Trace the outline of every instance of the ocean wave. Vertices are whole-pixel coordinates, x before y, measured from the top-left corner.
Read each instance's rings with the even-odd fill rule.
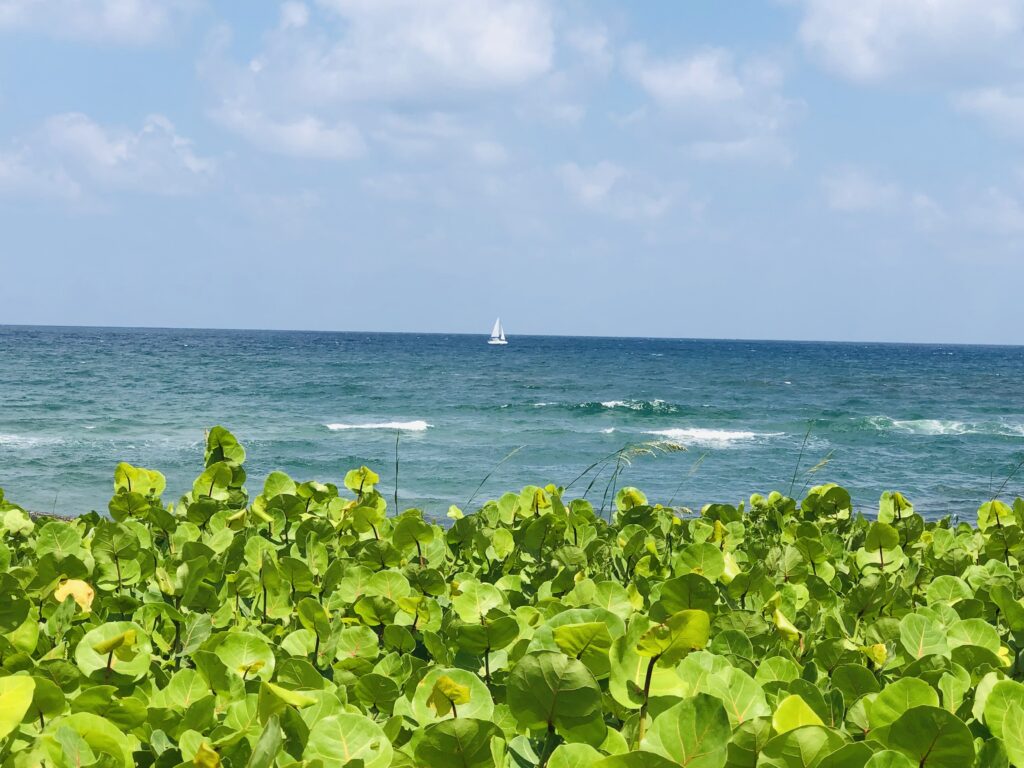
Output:
[[[39,436],[27,436],[15,434],[5,434],[0,434],[0,446],[16,448],[28,448],[43,445],[50,445],[59,444],[63,442],[62,438]]]
[[[626,400],[618,400],[602,401],[600,404],[604,407],[610,409],[624,409],[636,411],[671,412],[678,410],[676,406],[661,399],[645,400],[628,399]]]
[[[578,403],[570,406],[570,409],[596,412],[609,411],[631,411],[636,413],[655,414],[675,414],[681,411],[679,406],[661,399],[646,400],[640,399],[616,399],[607,401]]]
[[[323,425],[328,429],[332,431],[357,430],[391,430],[414,431],[424,431],[433,426],[422,420],[415,420],[411,421],[396,421],[360,424],[338,423],[330,423]]]
[[[689,446],[713,448],[729,448],[741,443],[746,443],[772,437],[778,436],[783,433],[759,433],[750,431],[700,428],[671,428],[667,429],[649,431],[645,434],[657,435]]]
[[[945,419],[895,419],[885,416],[877,416],[867,419],[867,425],[879,431],[890,431],[927,436],[966,435],[976,434],[1002,436],[1024,436],[1024,423],[1001,421],[976,422]]]
[[[603,401],[588,401],[584,402],[544,401],[534,402],[530,404],[533,408],[548,408],[555,407],[577,412],[601,413],[629,411],[640,414],[680,414],[683,410],[681,406],[661,399],[646,400],[642,399],[614,399]]]

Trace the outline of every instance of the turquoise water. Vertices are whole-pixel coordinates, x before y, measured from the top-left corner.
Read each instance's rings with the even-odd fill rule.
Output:
[[[378,471],[389,500],[394,490],[396,429],[400,430],[399,503],[442,515],[450,503],[463,505],[478,483],[512,450],[521,449],[494,471],[478,498],[530,483],[567,485],[592,463],[630,443],[672,439],[688,451],[636,459],[619,481],[640,486],[655,500],[693,506],[710,501],[737,502],[755,492],[802,490],[807,484],[831,480],[848,486],[858,506],[873,510],[883,489],[902,489],[924,514],[973,513],[1024,456],[1024,347],[990,347],[547,337],[513,337],[507,347],[487,346],[485,336],[0,327],[0,483],[10,499],[34,510],[75,513],[107,507],[114,465],[121,460],[162,470],[169,478],[168,500],[187,490],[201,467],[203,428],[222,423],[248,447],[249,489],[258,489],[266,472],[281,468],[295,477],[340,483],[344,470],[365,463]],[[1024,494],[1024,469],[1005,486],[1004,495]],[[589,497],[600,503],[611,468],[592,484]],[[592,474],[571,487],[574,496],[587,490]],[[830,463],[814,475],[805,472],[828,455]]]

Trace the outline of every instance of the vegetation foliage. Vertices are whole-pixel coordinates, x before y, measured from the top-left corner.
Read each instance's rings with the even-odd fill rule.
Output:
[[[1024,691],[1020,653],[1024,637],[1022,501],[986,503],[975,524],[925,521],[899,492],[883,494],[876,520],[852,513],[849,493],[832,484],[815,486],[800,502],[775,492],[740,505],[710,504],[697,513],[651,504],[635,487],[618,488],[607,520],[585,500],[566,501],[559,487],[529,487],[488,502],[470,515],[453,508],[446,527],[430,522],[416,509],[389,516],[376,473],[364,467],[347,472],[340,487],[270,474],[254,497],[245,490],[244,448],[219,426],[208,434],[204,469],[184,498],[165,506],[160,472],[119,464],[108,517],[92,513],[72,521],[35,520],[0,494],[0,761],[4,766],[270,766],[644,768],[917,768],[1024,767]]]

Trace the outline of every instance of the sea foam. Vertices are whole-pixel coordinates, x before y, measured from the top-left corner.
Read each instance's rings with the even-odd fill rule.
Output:
[[[867,420],[870,425],[880,431],[892,431],[926,436],[969,435],[973,434],[1011,436],[1024,436],[1024,424],[1003,421],[993,422],[974,422],[946,419],[895,419],[885,416],[876,416]]]
[[[15,448],[25,448],[43,445],[55,445],[63,442],[62,438],[39,436],[26,436],[14,434],[0,434],[0,446],[5,446]]]
[[[654,430],[646,433],[666,438],[686,445],[713,448],[728,448],[740,443],[748,442],[763,438],[775,436],[780,433],[758,433],[749,431],[699,428],[669,428],[671,429]]]
[[[330,423],[325,425],[327,429],[333,431],[356,430],[390,430],[413,431],[424,431],[433,426],[422,419],[412,421],[396,421],[360,424],[336,423]]]
[[[624,409],[638,411],[663,411],[670,412],[676,410],[676,406],[668,403],[662,399],[644,400],[629,399],[625,400],[616,400],[602,401],[599,405],[609,409]]]

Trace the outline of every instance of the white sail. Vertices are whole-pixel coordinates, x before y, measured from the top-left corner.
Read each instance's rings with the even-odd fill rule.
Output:
[[[503,345],[508,343],[505,337],[504,329],[501,324],[500,318],[497,318],[492,329],[490,338],[488,343],[494,345]]]

